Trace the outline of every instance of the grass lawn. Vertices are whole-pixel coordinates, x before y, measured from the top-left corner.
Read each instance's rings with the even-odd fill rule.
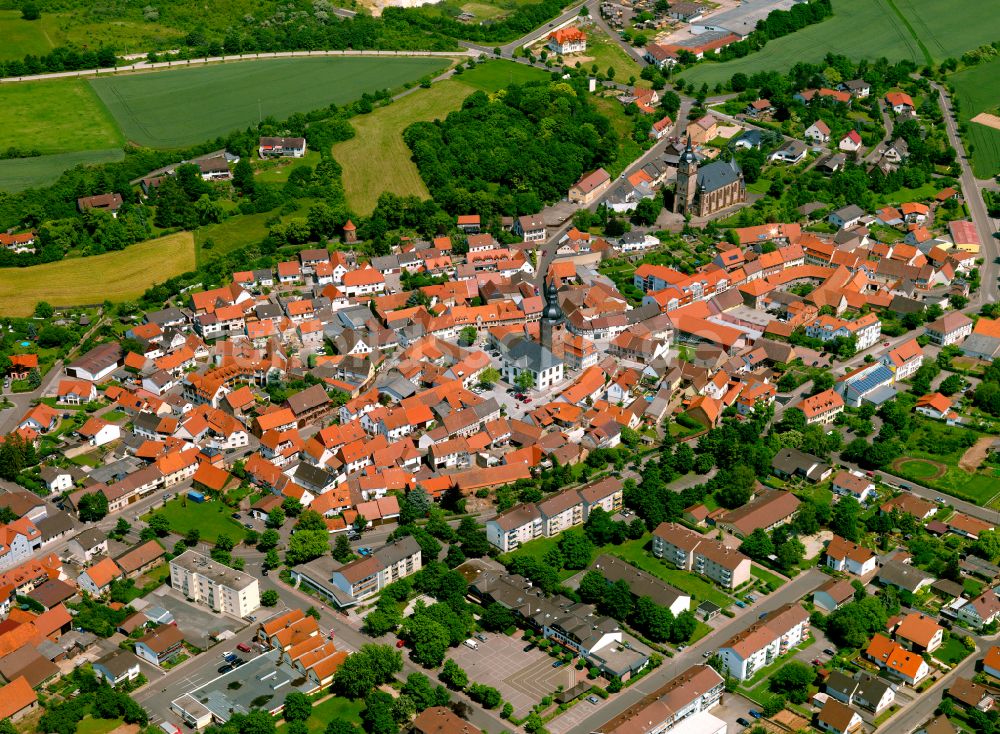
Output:
[[[911,459],[903,461],[900,467],[908,476],[917,479],[926,479],[935,476],[938,472],[938,468],[934,465],[922,459]]]
[[[286,183],[291,172],[296,168],[302,166],[315,167],[321,160],[320,154],[314,150],[308,150],[302,158],[279,159],[274,161],[258,162],[258,170],[255,176],[256,180],[265,183]]]
[[[360,713],[365,705],[360,701],[354,701],[340,697],[334,696],[312,707],[312,716],[306,721],[306,726],[310,734],[317,734],[324,731],[328,723],[334,719],[343,720],[355,724],[360,727]],[[290,725],[286,723],[278,727],[279,734],[287,734]]]
[[[231,511],[228,507],[220,502],[210,500],[203,503],[197,503],[181,496],[167,502],[163,508],[143,517],[147,521],[153,514],[166,516],[172,531],[183,536],[187,534],[191,529],[196,528],[200,531],[202,541],[213,543],[220,534],[226,534],[235,541],[241,539],[245,532],[243,527],[229,516]]]
[[[414,195],[426,199],[430,196],[411,157],[411,152],[403,140],[403,131],[413,122],[445,118],[449,112],[460,108],[462,101],[475,90],[464,83],[466,76],[471,76],[474,71],[461,76],[462,83],[450,80],[435,84],[429,89],[420,89],[387,106],[366,115],[354,117],[351,122],[357,132],[354,138],[333,145],[333,157],[343,166],[343,181],[348,202],[353,210],[366,215],[373,210],[381,193],[388,191],[401,195]]]
[[[932,653],[933,657],[949,665],[953,666],[960,662],[970,655],[971,653],[964,645],[959,637],[951,636],[946,638],[940,647]]]
[[[30,316],[37,302],[44,300],[55,306],[68,306],[135,299],[141,295],[153,284],[195,268],[193,239],[190,233],[182,232],[130,246],[125,250],[84,258],[72,258],[30,267],[0,269],[0,313],[10,316]]]
[[[758,578],[776,588],[780,587],[784,582],[779,576],[755,564],[751,565],[751,575]]]
[[[20,10],[1,10],[0,15],[0,38],[4,39],[0,47],[0,60],[15,60],[29,54],[40,56],[48,53],[53,47],[53,43],[46,34],[43,25],[38,21],[27,21],[22,19]]]
[[[507,60],[492,60],[487,63],[479,64],[473,69],[464,72],[452,79],[480,90],[488,92],[493,92],[516,83],[521,84],[526,82],[546,80],[551,78],[550,73],[537,68]]]
[[[194,236],[199,261],[203,258],[217,256],[251,243],[260,241],[267,235],[268,229],[266,221],[275,215],[271,211],[248,215],[236,215],[219,223],[200,227],[195,231]],[[204,247],[210,240],[213,246],[208,249]]]
[[[754,183],[748,184],[746,188],[748,192],[765,195],[771,186],[771,180],[763,177],[757,179]]]
[[[104,719],[94,718],[88,715],[78,723],[76,730],[76,734],[106,734],[112,731],[124,723],[123,719]]]
[[[283,119],[295,112],[306,112],[331,103],[343,104],[358,98],[365,91],[400,88],[404,83],[441,71],[449,65],[447,58],[303,58],[229,63],[203,67],[96,78],[89,82],[111,112],[128,140],[152,147],[173,148],[198,143],[243,127],[262,116]],[[171,109],[171,115],[163,115],[163,109]]]
[[[968,121],[981,112],[990,111],[995,112],[1000,99],[1000,59],[991,61],[961,72],[951,75],[947,81],[955,87],[956,95],[961,104],[960,120],[967,123],[967,132],[964,137],[966,146],[972,146],[973,167],[975,175],[979,178],[988,178],[1000,174],[1000,130]]]
[[[765,70],[785,71],[798,62],[820,62],[827,53],[843,54],[854,60],[884,56],[891,60],[910,59],[920,65],[927,63],[927,56],[939,61],[951,55],[958,56],[970,49],[995,40],[995,27],[989,23],[970,23],[967,15],[955,11],[954,6],[932,0],[836,0],[833,17],[779,39],[771,41],[760,51],[743,58],[721,63],[703,63],[679,75],[687,81],[712,84],[727,80],[736,72],[751,74]],[[982,0],[976,7],[982,18],[995,17],[1000,11],[1000,0]]]
[[[11,147],[36,149],[44,154],[80,151],[101,151],[121,146],[124,140],[113,118],[86,81],[75,79],[55,80],[4,85],[0,90],[0,105],[5,111],[4,123],[0,128],[0,149]]]
[[[38,156],[34,157],[0,160],[0,190],[14,192],[51,185],[56,182],[63,172],[79,164],[88,165],[123,160],[124,152],[120,147],[107,149],[79,151]]]
[[[642,154],[643,148],[632,138],[633,128],[633,119],[626,115],[620,102],[613,98],[594,97],[592,101],[597,110],[609,118],[619,143],[617,155],[614,162],[605,167],[614,180],[628,165]]]
[[[100,416],[106,421],[111,422],[117,422],[128,418],[127,414],[121,411],[117,410],[112,410]]]
[[[881,197],[883,204],[890,205],[898,205],[903,203],[919,201],[930,199],[936,194],[940,187],[936,182],[931,181],[918,188],[914,189],[903,188],[896,191],[885,194]]]

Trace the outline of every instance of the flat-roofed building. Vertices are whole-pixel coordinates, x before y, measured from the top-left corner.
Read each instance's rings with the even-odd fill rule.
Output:
[[[171,586],[185,594],[188,599],[207,605],[215,611],[241,618],[247,616],[260,607],[259,585],[257,579],[250,575],[228,567],[192,550],[188,550],[170,561]]]

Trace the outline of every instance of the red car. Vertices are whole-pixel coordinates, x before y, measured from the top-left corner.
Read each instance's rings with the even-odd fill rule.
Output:
[[[404,647],[405,643],[402,639],[398,639],[396,643],[396,648],[400,648]]]
[[[245,643],[240,643],[235,647],[242,652],[247,653],[251,652],[251,647]]]

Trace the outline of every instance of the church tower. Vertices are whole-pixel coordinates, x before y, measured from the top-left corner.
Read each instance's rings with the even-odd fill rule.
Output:
[[[558,302],[558,293],[554,279],[546,282],[544,290],[545,305],[543,309],[540,327],[540,344],[550,352],[554,352],[553,345],[554,333],[563,322],[564,317]]]
[[[681,214],[688,214],[693,207],[697,186],[697,177],[698,163],[692,147],[691,137],[688,135],[686,147],[680,158],[678,165],[673,212]]]

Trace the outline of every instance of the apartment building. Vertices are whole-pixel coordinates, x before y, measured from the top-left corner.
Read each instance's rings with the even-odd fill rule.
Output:
[[[842,396],[832,389],[828,389],[800,401],[797,407],[805,414],[807,424],[820,423],[824,424],[832,422],[844,409],[845,405]]]
[[[668,561],[680,569],[704,575],[727,589],[733,589],[750,580],[751,574],[751,560],[737,550],[729,549],[717,540],[700,534],[676,523],[663,522],[653,531],[652,550],[654,556]]]
[[[218,563],[203,555],[189,549],[169,562],[171,586],[183,592],[189,600],[205,604],[215,611],[242,618],[247,616],[260,607],[259,585],[256,578]]]
[[[605,734],[662,734],[689,730],[698,734],[717,731],[710,723],[709,718],[703,715],[718,704],[725,688],[724,679],[711,667],[699,664],[689,668],[600,728]],[[726,728],[723,722],[722,731]]]
[[[376,550],[369,556],[361,558],[343,566],[332,574],[330,581],[334,587],[335,601],[342,606],[350,606],[376,594],[386,586],[399,579],[411,575],[420,569],[422,564],[420,546],[412,536],[407,536]]]
[[[728,640],[717,652],[731,675],[740,680],[746,680],[752,677],[755,671],[772,663],[780,656],[788,652],[805,638],[809,628],[809,615],[799,603],[786,604],[771,612]]]
[[[583,524],[596,507],[610,513],[616,512],[623,507],[623,486],[621,480],[611,477],[587,484],[583,487],[566,489],[540,502],[518,505],[486,523],[486,531],[489,542],[503,552],[509,552],[526,542],[541,537],[552,537],[569,528]]]

